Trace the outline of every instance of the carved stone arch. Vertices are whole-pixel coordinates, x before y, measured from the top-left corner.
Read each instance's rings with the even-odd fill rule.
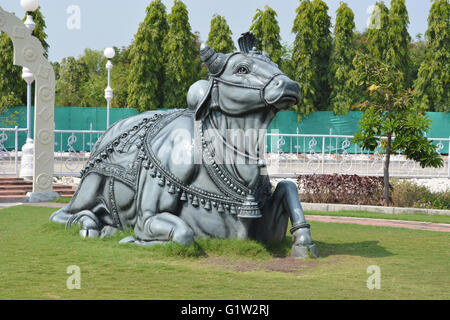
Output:
[[[35,78],[35,105],[34,128],[34,160],[33,193],[50,193],[53,189],[53,178],[54,138],[54,113],[55,91],[55,74],[52,66],[44,55],[44,50],[40,41],[32,35],[21,20],[11,13],[4,11],[0,6],[0,31],[7,33],[13,42],[14,52],[14,64],[19,66],[28,68],[33,74]]]

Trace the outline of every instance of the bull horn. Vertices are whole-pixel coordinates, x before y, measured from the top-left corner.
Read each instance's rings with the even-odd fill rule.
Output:
[[[219,74],[223,69],[225,65],[226,61],[226,57],[224,54],[215,52],[205,41],[201,46],[200,51],[200,55],[202,62],[204,62],[208,69],[210,73],[210,74],[214,76]]]

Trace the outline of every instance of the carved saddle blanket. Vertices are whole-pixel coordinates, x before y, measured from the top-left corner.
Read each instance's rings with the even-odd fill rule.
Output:
[[[149,170],[152,177],[158,179],[158,184],[162,187],[167,187],[167,191],[172,194],[179,193],[181,201],[188,201],[194,206],[202,206],[208,210],[215,208],[220,214],[225,212],[243,217],[260,217],[260,208],[264,205],[264,201],[271,193],[271,186],[268,177],[258,183],[257,190],[251,191],[235,181],[231,175],[227,174],[223,167],[221,169],[213,163],[209,163],[210,158],[206,147],[203,154],[208,174],[213,182],[224,194],[217,194],[211,193],[194,186],[190,186],[185,184],[162,165],[153,152],[151,145],[153,138],[169,123],[181,115],[192,112],[188,110],[176,110],[157,113],[151,112],[145,113],[133,123],[131,127],[113,137],[112,130],[121,131],[113,126],[98,140],[90,157],[85,167],[81,172],[82,179],[91,173],[95,173],[116,179],[127,185],[136,192],[138,191],[139,176],[142,168]],[[250,193],[258,199],[254,202],[246,200]],[[240,185],[242,189],[234,190],[230,186]],[[225,173],[227,178],[223,179]]]

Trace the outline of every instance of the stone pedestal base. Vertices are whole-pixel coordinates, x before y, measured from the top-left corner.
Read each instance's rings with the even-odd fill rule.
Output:
[[[42,193],[34,192],[28,192],[26,195],[28,202],[32,203],[45,202],[51,201],[60,197],[58,193],[56,192],[40,192]]]
[[[34,148],[34,143],[33,139],[27,138],[26,143],[22,148],[22,153],[21,164],[20,173],[19,177],[28,180],[33,180],[33,170]]]

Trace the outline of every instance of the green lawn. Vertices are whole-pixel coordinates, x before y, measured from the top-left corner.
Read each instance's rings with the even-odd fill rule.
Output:
[[[0,299],[241,299],[251,300],[266,299],[450,299],[449,233],[341,224],[311,222],[312,234],[321,255],[319,259],[295,260],[287,257],[290,245],[290,237],[280,246],[268,249],[253,241],[203,240],[185,249],[176,245],[149,248],[118,244],[119,239],[126,235],[119,235],[109,239],[81,239],[75,230],[64,231],[64,226],[48,223],[48,216],[56,209],[22,206],[0,210]],[[70,290],[66,288],[67,266],[76,265],[81,268],[81,290]],[[370,290],[366,288],[367,269],[371,264],[381,267],[381,290]]]
[[[309,211],[305,211],[306,216],[307,215],[332,216],[343,217],[373,218],[380,219],[398,220],[413,221],[450,224],[450,216],[442,215],[431,215],[415,213],[407,214],[389,214],[372,212],[362,211],[349,211],[323,212]]]

